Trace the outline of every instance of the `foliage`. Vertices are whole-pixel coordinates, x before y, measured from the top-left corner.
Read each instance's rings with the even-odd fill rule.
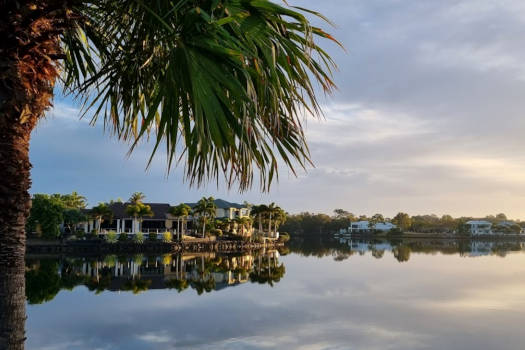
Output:
[[[145,238],[143,233],[141,232],[137,232],[133,237],[133,242],[137,244],[141,244],[144,243]]]
[[[63,212],[63,221],[65,226],[69,227],[71,233],[76,233],[76,230],[74,229],[76,225],[87,220],[87,217],[80,209],[76,208],[66,208]]]
[[[224,175],[229,185],[237,180],[242,191],[252,184],[254,175],[259,173],[261,188],[267,190],[276,176],[278,159],[283,161],[295,174],[294,164],[304,167],[310,162],[301,121],[305,111],[316,116],[320,114],[314,83],[318,83],[325,92],[331,92],[334,87],[331,77],[334,64],[326,52],[317,44],[316,39],[336,40],[321,29],[311,25],[304,13],[325,19],[322,15],[309,10],[281,6],[266,0],[178,1],[113,1],[77,2],[74,11],[75,25],[64,33],[62,40],[66,57],[64,64],[64,83],[66,90],[77,92],[94,112],[93,123],[100,117],[104,119],[104,124],[121,139],[132,141],[131,151],[144,136],[152,137],[155,141],[152,157],[162,143],[166,147],[169,167],[182,155],[186,164],[185,173],[191,184],[200,184],[206,180]]]
[[[45,194],[34,194],[32,200],[32,206],[30,211],[30,215],[27,221],[26,228],[27,232],[33,232],[41,230],[42,238],[51,239],[55,239],[59,236],[60,232],[59,226],[62,222],[64,218],[64,204],[59,198]]]
[[[222,237],[223,233],[224,232],[220,229],[213,229],[211,230],[210,231],[211,235],[213,235],[217,237]]]
[[[129,237],[127,233],[123,232],[121,232],[118,237],[118,241],[121,242],[125,242],[129,240]]]
[[[26,283],[25,293],[29,304],[40,304],[53,299],[60,290],[61,288],[61,284],[60,277],[58,273],[58,263],[51,260],[41,260],[40,264],[37,269],[30,269],[25,273]]]
[[[172,242],[173,236],[171,232],[167,231],[163,233],[163,242],[167,243]]]
[[[135,204],[131,204],[126,207],[126,213],[131,216],[137,218],[141,219],[144,217],[153,217],[154,215],[153,210],[152,212],[151,206],[141,203],[143,202],[138,202]]]
[[[124,291],[132,291],[134,295],[135,294],[140,294],[140,293],[148,290],[152,282],[151,280],[143,280],[138,278],[134,278],[129,280],[128,280],[123,284],[122,289]]]
[[[58,194],[53,194],[53,196],[57,198],[63,203],[65,208],[70,209],[85,209],[87,205],[86,199],[84,196],[80,195],[75,191],[74,191],[70,194],[64,194],[66,195]]]
[[[400,212],[393,218],[391,222],[394,224],[402,231],[408,230],[411,226],[412,225],[412,221],[409,215],[405,213]]]
[[[148,241],[156,242],[158,238],[158,234],[154,232],[150,232],[148,235]]]
[[[287,233],[281,233],[280,232],[278,241],[284,243],[289,241],[290,239],[290,235]]]
[[[146,196],[141,192],[134,192],[131,196],[129,200],[130,203],[135,204],[142,203]]]
[[[106,241],[109,243],[116,243],[117,241],[117,233],[114,231],[109,231],[105,236]]]

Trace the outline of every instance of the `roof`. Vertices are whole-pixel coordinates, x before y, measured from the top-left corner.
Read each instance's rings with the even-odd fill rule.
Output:
[[[164,220],[166,219],[166,215],[169,211],[171,207],[168,203],[142,203],[150,206],[154,214],[153,218],[147,217],[147,219],[155,219]],[[126,202],[127,203],[116,202],[109,205],[114,215],[114,219],[124,218],[128,218],[131,216],[126,213],[126,207],[132,203]]]
[[[233,208],[237,209],[246,208],[246,206],[241,204],[225,201],[227,200],[219,199],[215,199],[214,202],[216,207],[222,209],[226,209]],[[184,203],[192,208],[193,208],[198,204],[196,203]]]
[[[471,225],[475,224],[480,225],[480,224],[485,225],[491,225],[491,222],[483,220],[472,220],[465,223]]]

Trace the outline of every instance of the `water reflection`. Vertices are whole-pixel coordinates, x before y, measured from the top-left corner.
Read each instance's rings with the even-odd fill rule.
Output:
[[[27,349],[210,349],[307,349],[400,349],[487,348],[510,349],[523,348],[521,324],[525,317],[525,259],[523,243],[517,241],[423,240],[371,241],[307,238],[290,241],[288,256],[275,252],[219,255],[210,253],[154,256],[140,255],[93,257],[27,257],[25,264],[27,307]],[[23,332],[24,322],[22,318],[18,328]]]
[[[214,253],[202,253],[178,255],[166,254],[161,256],[129,255],[109,255],[101,258],[75,257],[60,258],[56,257],[39,258],[31,257],[26,258],[26,294],[29,304],[40,304],[51,300],[62,290],[72,290],[78,286],[84,286],[97,295],[103,291],[140,293],[148,290],[165,289],[173,289],[181,292],[187,289],[192,289],[199,295],[248,282],[273,285],[285,275],[285,267],[279,260],[279,252],[273,251],[251,254],[238,254],[222,255]]]
[[[336,261],[343,261],[354,255],[362,256],[368,254],[378,259],[384,258],[386,252],[390,252],[400,262],[406,262],[410,260],[412,254],[437,254],[458,255],[462,257],[495,256],[505,257],[508,253],[519,252],[525,250],[525,243],[521,240],[476,240],[464,239],[460,240],[450,239],[383,239],[369,240],[345,238],[333,238],[303,237],[291,241],[289,247],[292,252],[305,256],[315,256],[320,257],[333,256]]]

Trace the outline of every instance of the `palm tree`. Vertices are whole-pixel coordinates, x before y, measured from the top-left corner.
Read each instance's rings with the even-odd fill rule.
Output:
[[[327,92],[333,91],[334,85],[331,79],[332,59],[315,43],[318,38],[334,39],[320,28],[313,27],[303,13],[323,17],[311,11],[279,6],[267,0],[179,1],[100,0],[68,1],[21,0],[0,2],[0,42],[2,73],[0,77],[0,216],[0,256],[23,256],[25,252],[25,224],[30,208],[30,174],[29,145],[31,132],[52,104],[55,82],[60,78],[66,93],[78,95],[85,103],[84,114],[92,112],[92,124],[102,119],[106,128],[119,139],[129,141],[133,150],[145,137],[151,137],[155,143],[150,161],[161,143],[166,146],[168,169],[182,154],[190,184],[199,184],[224,174],[229,185],[236,181],[242,191],[251,186],[258,172],[262,190],[268,190],[277,174],[279,158],[295,173],[295,164],[304,168],[311,160],[300,120],[304,109],[319,116],[320,110],[314,86],[315,81]],[[4,289],[0,289],[0,298],[5,297]],[[0,333],[0,343],[6,338]]]
[[[111,221],[113,218],[113,213],[111,209],[108,205],[107,203],[103,203],[101,202],[96,206],[92,208],[90,212],[90,216],[96,220],[96,232],[100,234],[100,230],[101,224],[106,219]]]
[[[191,211],[191,207],[184,203],[182,203],[178,205],[170,208],[170,214],[176,217],[177,219],[177,235],[179,241],[182,237],[181,233],[185,224],[185,220],[189,215]]]
[[[263,223],[263,219],[266,214],[268,210],[268,206],[267,206],[263,204],[259,205],[256,205],[251,208],[251,215],[255,217],[258,221],[258,230],[260,234],[263,230],[263,226],[262,228]]]
[[[146,196],[141,192],[134,192],[131,196],[129,200],[130,203],[135,204],[142,203]]]
[[[134,221],[138,221],[139,225],[139,231],[142,231],[142,226],[143,218],[146,217],[153,217],[154,213],[149,205],[143,204],[142,202],[138,202],[135,204],[131,204],[126,207],[126,213],[134,218]]]
[[[286,213],[283,209],[278,206],[274,208],[274,224],[273,237],[276,237],[278,228],[282,224],[286,221]]]
[[[213,197],[203,197],[198,201],[196,206],[193,209],[194,212],[202,218],[203,228],[202,236],[204,239],[205,235],[206,222],[208,217],[215,217],[216,209],[215,201]]]

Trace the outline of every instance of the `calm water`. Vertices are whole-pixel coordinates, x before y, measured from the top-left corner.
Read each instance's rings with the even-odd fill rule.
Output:
[[[353,349],[521,349],[525,343],[525,258],[521,243],[443,242],[370,242],[306,240],[292,243],[288,255],[270,251],[260,255],[222,256],[111,256],[98,259],[28,259],[26,277],[28,302],[26,349]]]

